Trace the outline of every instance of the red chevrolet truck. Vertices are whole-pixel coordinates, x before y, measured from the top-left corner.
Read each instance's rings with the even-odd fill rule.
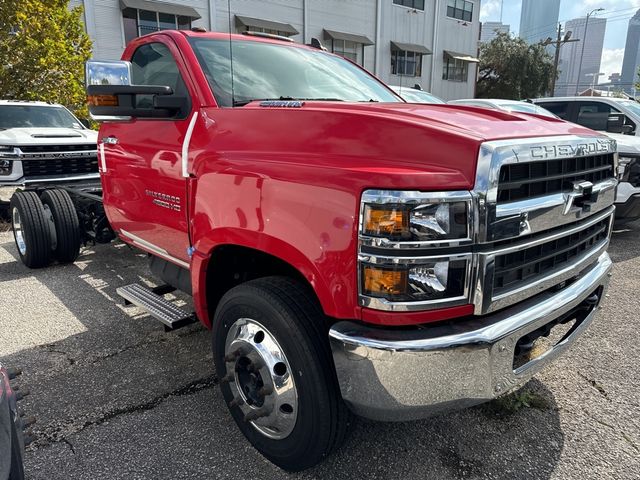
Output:
[[[118,291],[128,301],[145,308],[171,329],[196,318],[211,330],[215,367],[231,415],[246,438],[267,458],[288,471],[312,466],[338,447],[347,430],[350,412],[375,420],[411,420],[484,402],[518,388],[570,347],[592,322],[607,286],[612,263],[607,253],[614,210],[617,156],[615,141],[588,129],[553,118],[452,105],[409,104],[360,67],[321,48],[267,35],[233,35],[195,31],[162,31],[130,42],[120,62],[90,62],[86,70],[91,114],[101,121],[98,153],[101,183],[91,189],[69,188],[42,191],[50,207],[44,210],[36,192],[17,193],[12,201],[14,228],[21,256],[41,266],[53,259],[72,261],[83,241],[110,241],[113,236],[149,254],[151,271],[161,279],[158,289],[124,285]],[[195,313],[177,307],[162,296],[173,288],[192,294]]]

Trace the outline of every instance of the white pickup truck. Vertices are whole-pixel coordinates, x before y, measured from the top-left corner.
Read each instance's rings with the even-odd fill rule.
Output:
[[[61,105],[42,102],[0,100],[0,216],[5,216],[12,195],[18,188],[27,189],[49,185],[57,187],[82,183],[99,182],[97,151],[97,132],[86,127],[68,110]]]

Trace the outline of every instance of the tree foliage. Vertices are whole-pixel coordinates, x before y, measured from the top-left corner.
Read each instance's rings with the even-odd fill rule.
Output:
[[[61,103],[83,116],[86,111],[84,87],[84,65],[91,55],[91,41],[85,32],[81,19],[83,7],[68,8],[69,0],[0,0],[0,98],[5,99],[37,100]]]
[[[499,98],[517,100],[542,96],[548,91],[553,74],[553,59],[546,51],[544,46],[540,44],[529,45],[522,39],[512,37],[505,33],[499,33],[491,42],[483,44],[480,49],[480,59],[477,89],[477,98]]]

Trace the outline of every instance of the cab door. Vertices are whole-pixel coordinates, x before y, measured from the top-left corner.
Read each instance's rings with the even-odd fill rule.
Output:
[[[104,153],[102,169],[105,204],[108,217],[113,227],[124,240],[181,266],[188,267],[189,257],[188,253],[189,239],[187,200],[187,180],[182,171],[182,159],[183,147],[188,140],[188,133],[193,127],[197,109],[193,86],[179,52],[169,37],[156,36],[151,42],[138,46],[131,58],[132,85],[171,86],[175,100],[187,99],[184,109],[171,118],[136,118],[126,122],[104,123],[100,133],[101,149]],[[153,99],[137,96],[137,105],[143,107]]]

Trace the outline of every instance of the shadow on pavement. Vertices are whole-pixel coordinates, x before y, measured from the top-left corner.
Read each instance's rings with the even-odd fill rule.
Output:
[[[619,262],[633,259],[640,255],[640,253],[636,247],[637,244],[640,239],[640,220],[622,225],[615,225],[611,241],[616,243],[617,247],[614,251],[610,250],[611,259],[615,262]]]

